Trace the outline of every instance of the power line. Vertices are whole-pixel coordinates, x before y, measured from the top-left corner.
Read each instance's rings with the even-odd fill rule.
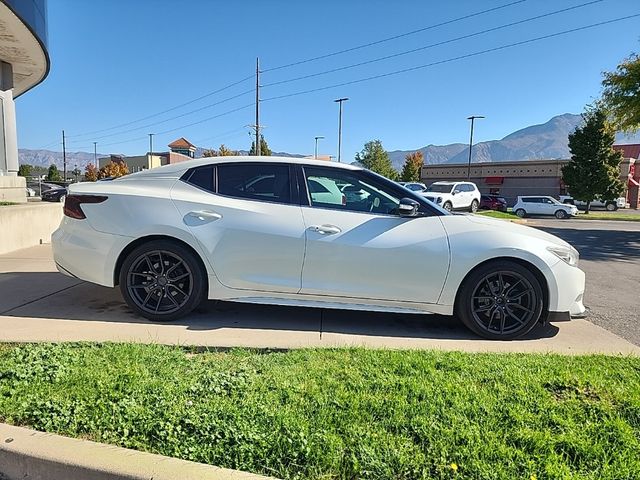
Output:
[[[97,133],[100,133],[131,125],[169,112],[174,111],[185,106],[199,101],[203,99],[226,90],[242,83],[250,79],[254,78],[254,74],[236,81],[221,88],[213,91],[191,100],[162,111],[128,122],[107,128],[73,135],[69,137],[76,137],[93,135]]]
[[[398,57],[451,43],[515,26],[580,8],[603,2],[605,0],[592,0],[592,1],[532,17],[502,25],[454,38],[423,46],[409,50],[357,63],[347,65],[328,70],[274,82],[263,85],[263,87],[267,87],[279,85],[324,75],[362,66]]]
[[[232,96],[211,104],[209,104],[194,110],[163,120],[148,124],[138,127],[119,132],[104,135],[96,137],[92,137],[96,140],[107,138],[124,134],[135,131],[144,129],[190,115],[209,108],[225,103],[229,101],[243,96],[255,91],[252,89],[243,92],[239,94]]]
[[[509,3],[463,16],[408,32],[396,35],[379,40],[318,56],[262,70],[263,73],[291,67],[323,59],[342,54],[365,48],[408,36],[412,35],[432,29],[447,25],[495,11],[526,2],[528,0],[518,0]]]
[[[572,33],[589,29],[630,19],[640,17],[640,13],[638,14],[630,15],[567,30],[504,45],[480,51],[430,63],[363,78],[355,80],[312,89],[261,99],[262,102],[280,99],[307,94],[315,92],[364,82],[426,68],[456,61],[489,53],[506,49]]]

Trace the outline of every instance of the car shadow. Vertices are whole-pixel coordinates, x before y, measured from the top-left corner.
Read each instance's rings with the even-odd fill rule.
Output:
[[[441,315],[386,313],[350,310],[249,304],[235,302],[208,300],[190,314],[169,324],[196,331],[208,331],[220,329],[230,329],[269,330],[287,332],[317,332],[321,335],[327,333],[374,337],[462,340],[480,340],[481,338],[468,330],[456,318]],[[25,302],[0,312],[0,317],[31,318],[51,320],[69,320],[87,322],[103,322],[116,324],[121,323],[159,325],[133,313],[124,301],[117,288],[107,288],[84,282],[68,285],[63,282],[67,278],[56,272],[15,272],[11,273],[0,273],[0,289],[6,290],[27,284],[40,286],[40,292],[32,292],[32,298]],[[555,325],[538,326],[521,340],[528,340],[554,337],[560,331]]]

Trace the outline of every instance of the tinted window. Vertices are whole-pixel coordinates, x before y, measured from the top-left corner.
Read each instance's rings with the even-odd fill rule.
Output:
[[[285,203],[291,203],[289,166],[285,164],[261,164],[222,164],[217,166],[218,184],[217,192],[222,195],[255,200]]]
[[[186,181],[191,184],[208,191],[213,192],[215,191],[214,172],[214,166],[210,165],[206,166],[193,169],[190,174],[186,177]]]
[[[448,184],[431,184],[427,189],[428,192],[445,193],[450,193],[452,189],[452,185]]]

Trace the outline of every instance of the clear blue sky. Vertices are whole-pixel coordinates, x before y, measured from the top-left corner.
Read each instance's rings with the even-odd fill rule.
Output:
[[[253,92],[178,118],[172,118],[253,89],[254,79],[162,115],[123,127],[89,135],[78,135],[134,121],[181,104],[253,74],[257,55],[264,70],[393,36],[508,3],[515,0],[403,1],[374,0],[274,1],[141,0],[49,0],[49,48],[52,70],[44,83],[17,99],[19,147],[59,149],[60,130],[64,128],[69,138],[68,151],[93,151],[93,141],[98,141],[98,153],[142,154],[148,150],[148,132],[157,132],[153,149],[160,150],[180,135],[201,146],[218,146],[221,142],[234,149],[248,149],[251,140],[244,126],[255,122],[252,107],[191,126],[185,126],[251,103]],[[477,124],[474,141],[497,139],[530,124],[541,123],[558,114],[579,112],[600,93],[601,71],[613,69],[621,59],[640,49],[640,17],[551,39],[379,79],[262,103],[261,123],[266,125],[265,136],[272,150],[313,154],[314,135],[324,135],[319,153],[337,154],[337,97],[349,97],[343,116],[343,159],[350,160],[366,141],[379,138],[387,150],[418,148],[425,145],[468,141],[468,115],[479,114],[488,117]],[[606,0],[587,7],[372,64],[262,89],[262,99],[326,86],[434,62],[640,12],[638,0]],[[263,85],[401,52],[579,4],[587,0],[529,0],[500,10],[326,59],[262,74]]]

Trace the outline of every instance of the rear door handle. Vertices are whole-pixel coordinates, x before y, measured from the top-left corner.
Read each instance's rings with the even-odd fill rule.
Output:
[[[204,210],[198,211],[192,211],[186,214],[183,219],[185,223],[190,226],[202,225],[222,218],[222,215],[212,211]]]
[[[315,232],[325,235],[336,234],[341,233],[341,229],[339,227],[332,225],[328,225],[324,224],[326,225],[314,226],[309,227],[309,229]]]

